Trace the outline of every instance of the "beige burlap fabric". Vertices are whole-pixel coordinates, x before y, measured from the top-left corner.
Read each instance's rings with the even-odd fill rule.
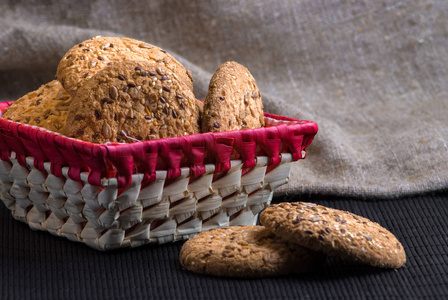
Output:
[[[293,167],[290,183],[279,189],[279,193],[327,193],[368,197],[373,196],[390,197],[448,187],[448,2],[440,0],[379,1],[313,0],[285,0],[197,1],[169,0],[163,1],[107,0],[73,1],[60,0],[32,1],[10,1],[0,3],[0,101],[12,100],[53,79],[59,59],[74,44],[97,35],[127,36],[155,44],[172,53],[195,75],[195,96],[204,99],[211,75],[220,64],[229,60],[239,61],[252,72],[262,92],[266,112],[317,121],[320,130],[308,152],[308,157]]]

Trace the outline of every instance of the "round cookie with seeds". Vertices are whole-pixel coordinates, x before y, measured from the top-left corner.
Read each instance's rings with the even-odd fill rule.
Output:
[[[181,63],[172,56],[162,49],[153,45],[133,39],[114,37],[95,37],[74,46],[64,55],[59,64],[57,70],[57,77],[69,94],[74,95],[79,88],[89,79],[108,65],[123,61],[145,61],[156,62],[162,65],[166,71],[165,75],[177,78],[185,83],[189,89],[193,91],[193,80],[191,72],[186,70]]]
[[[250,278],[304,273],[312,268],[319,255],[312,251],[298,246],[290,247],[290,244],[273,234],[263,226],[231,226],[202,232],[187,241],[183,246],[180,253],[180,262],[183,267],[193,272],[225,277],[231,277]]]
[[[256,128],[264,126],[264,120],[262,98],[261,94],[253,77],[247,68],[236,62],[232,62],[223,63],[215,72],[210,81],[209,88],[204,105],[204,112],[202,120],[202,132],[216,132]]]
[[[300,202],[290,203],[285,202],[268,206],[260,215],[260,222],[278,236],[284,237],[301,246],[330,255],[361,262],[374,266],[388,268],[399,268],[405,264],[406,258],[404,248],[393,234],[378,224],[367,219],[349,212],[325,207],[317,204]]]
[[[117,142],[127,143],[199,133],[199,111],[197,105],[197,101],[191,91],[184,83],[168,73],[168,69],[160,64],[146,61],[127,61],[113,64],[105,68],[85,82],[73,98],[67,116],[67,125],[65,133],[67,136],[94,143]]]
[[[38,89],[27,94],[16,101],[8,107],[2,117],[14,121],[45,128],[54,132],[63,133],[65,129],[66,119],[68,108],[71,101],[70,96],[56,79],[39,87]]]

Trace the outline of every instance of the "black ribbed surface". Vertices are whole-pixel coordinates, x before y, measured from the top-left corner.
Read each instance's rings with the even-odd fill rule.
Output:
[[[373,299],[420,298],[441,299],[448,298],[448,210],[448,191],[434,194],[386,201],[372,201],[315,196],[275,199],[275,202],[286,200],[310,201],[340,209],[348,210],[376,221],[394,233],[404,246],[407,254],[407,264],[399,270],[385,270],[327,258],[316,270],[305,276],[297,276],[251,280],[239,280],[218,278],[193,274],[181,269],[177,259],[181,243],[158,246],[145,246],[135,249],[110,252],[99,252],[77,243],[42,232],[33,231],[25,224],[13,219],[4,205],[0,204],[0,299],[140,299],[144,298],[165,299],[309,299]]]

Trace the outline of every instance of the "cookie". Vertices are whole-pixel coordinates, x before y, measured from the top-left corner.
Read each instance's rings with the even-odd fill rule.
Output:
[[[128,142],[143,141],[199,133],[200,129],[198,124],[199,112],[196,99],[190,89],[181,81],[171,74],[166,67],[157,63],[145,61],[126,61],[116,63],[105,68],[85,82],[73,98],[67,116],[67,125],[65,133],[67,136],[95,143],[114,142]]]
[[[133,39],[113,37],[95,37],[72,47],[63,57],[60,62],[57,69],[57,77],[69,94],[73,96],[82,85],[99,71],[108,65],[123,61],[144,61],[146,60],[158,63],[165,67],[166,75],[178,78],[186,84],[189,89],[193,91],[193,81],[191,72],[186,70],[175,58],[162,49],[153,45]]]
[[[263,226],[231,226],[202,232],[187,241],[182,247],[179,260],[182,266],[193,272],[225,277],[239,277],[249,278],[303,273],[311,269],[320,255],[312,251],[298,246],[292,247],[285,241],[273,234]]]
[[[329,255],[357,261],[374,266],[388,268],[398,268],[404,265],[406,261],[406,256],[402,245],[393,234],[378,224],[360,216],[344,211],[325,207],[317,204],[299,202],[295,203],[282,203],[268,206],[260,215],[260,222],[274,233],[302,246],[317,251],[323,252]]]
[[[264,126],[264,122],[262,98],[261,94],[253,77],[247,68],[235,62],[227,62],[218,67],[211,79],[204,105],[204,112],[202,120],[202,132],[216,132],[256,128]]]
[[[16,101],[12,105],[8,107],[3,115],[3,118],[12,120],[18,122],[39,126],[55,132],[62,133],[65,131],[65,122],[69,105],[71,101],[70,95],[68,94],[57,80],[52,81],[43,85],[36,90],[27,94]]]
[[[200,100],[196,100],[198,101],[196,102],[198,111],[199,117],[197,121],[197,123],[200,129],[201,129],[202,123],[202,119],[204,107],[204,102]]]

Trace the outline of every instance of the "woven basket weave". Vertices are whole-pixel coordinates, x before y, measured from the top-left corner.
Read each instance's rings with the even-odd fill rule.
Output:
[[[33,229],[47,231],[55,235],[84,243],[96,249],[106,250],[124,247],[134,247],[150,243],[159,244],[188,238],[204,230],[231,225],[252,224],[256,222],[258,213],[270,203],[274,189],[288,181],[291,163],[305,157],[305,149],[312,141],[317,131],[316,123],[277,116],[265,113],[266,127],[250,130],[198,134],[188,136],[127,144],[110,143],[99,145],[68,138],[41,128],[13,122],[0,118],[0,197],[15,219],[25,222]]]

